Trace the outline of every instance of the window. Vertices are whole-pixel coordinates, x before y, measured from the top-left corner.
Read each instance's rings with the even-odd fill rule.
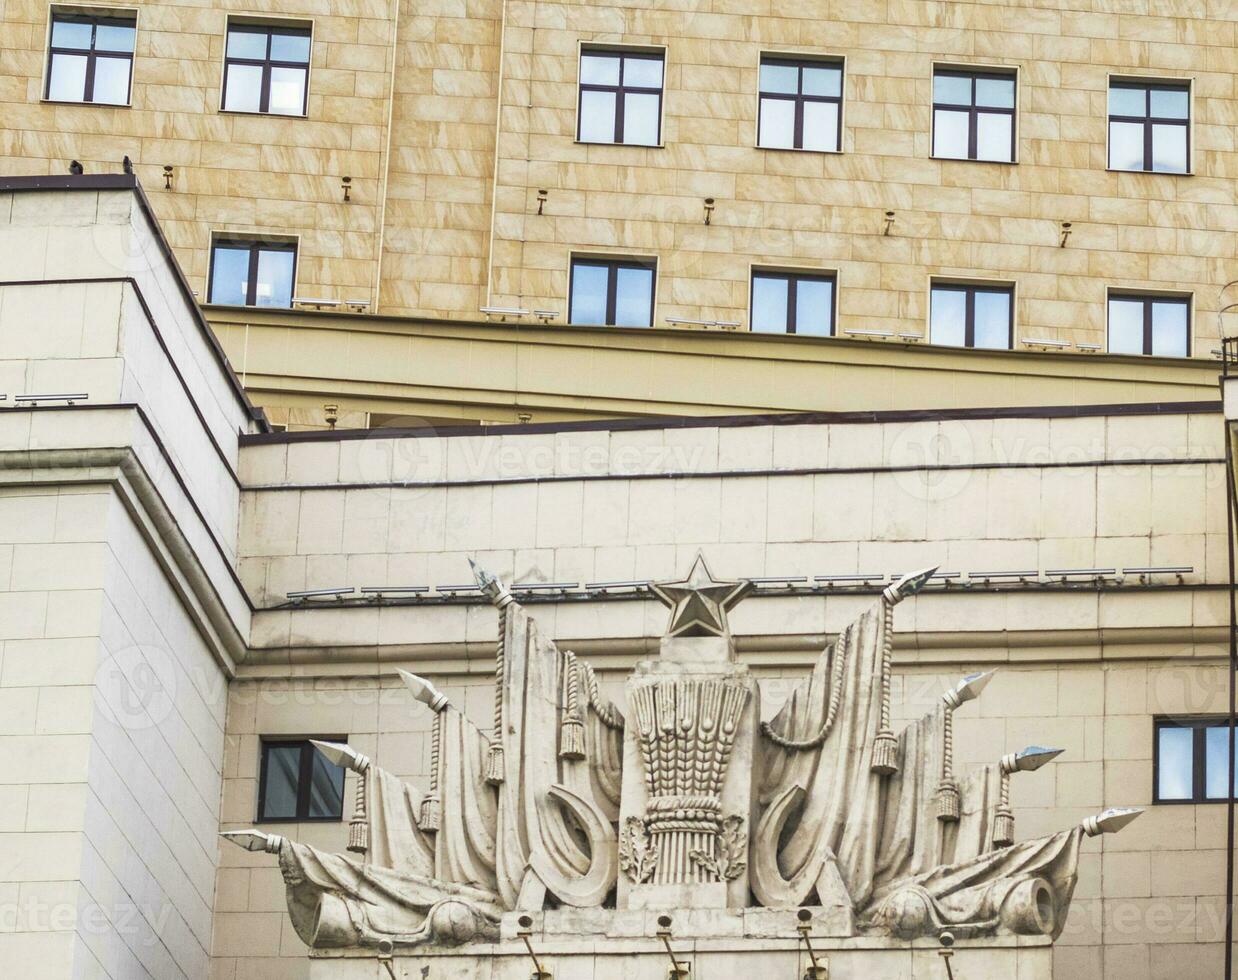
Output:
[[[793,273],[761,270],[752,272],[751,327],[752,332],[829,336],[833,334],[835,277],[831,275]]]
[[[227,111],[292,115],[305,115],[307,111],[308,73],[311,40],[309,28],[229,23],[225,59],[222,110]]]
[[[220,238],[213,241],[208,302],[222,304],[279,307],[291,307],[296,260],[296,245],[291,242],[271,242]]]
[[[991,349],[1008,349],[1012,347],[1012,325],[1013,289],[1009,286],[996,286],[946,283],[932,283],[930,304],[930,342],[936,344]]]
[[[572,324],[588,324],[639,327],[652,326],[655,264],[647,261],[587,259],[574,258],[572,262],[568,321]]]
[[[1229,753],[1228,719],[1212,717],[1188,717],[1184,718],[1157,718],[1154,727],[1154,776],[1153,801],[1157,803],[1200,803],[1226,800],[1232,788],[1231,770],[1227,764]]]
[[[262,739],[257,820],[262,821],[340,820],[342,816],[344,781],[344,770],[330,761],[316,749],[308,739],[288,740]],[[346,736],[321,736],[321,741],[346,742]]]
[[[939,68],[933,72],[933,157],[998,162],[1013,162],[1015,158],[1015,77],[1012,73],[980,72]]]
[[[664,56],[658,53],[585,49],[581,55],[578,136],[580,142],[657,146],[661,140],[661,117]]]
[[[1124,81],[1111,81],[1109,91],[1109,168],[1115,170],[1185,173],[1189,172],[1190,146],[1189,122],[1190,106],[1189,84]]]
[[[1173,357],[1186,357],[1189,353],[1190,315],[1188,298],[1180,297],[1144,296],[1111,293],[1108,300],[1108,349],[1110,353],[1139,354]]]
[[[69,14],[53,11],[52,16],[45,98],[51,101],[122,105],[129,105],[136,28],[135,16],[100,16]]]
[[[758,132],[758,146],[766,148],[799,149],[819,151],[837,151],[841,149],[840,122],[843,72],[841,62],[802,61],[764,56],[760,63],[759,82],[760,93]]]

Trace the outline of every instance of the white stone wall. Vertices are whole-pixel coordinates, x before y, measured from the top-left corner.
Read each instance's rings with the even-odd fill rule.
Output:
[[[249,603],[233,576],[237,542],[237,433],[250,429],[251,420],[131,191],[0,193],[0,263],[6,280],[52,280],[0,287],[0,392],[10,397],[0,416],[0,977],[203,978],[209,975],[222,775],[227,676],[249,630]],[[11,401],[15,394],[85,392],[86,402],[24,408]]]
[[[209,955],[225,695],[225,680],[122,504],[105,486],[10,488],[0,493],[0,735],[0,966],[24,977],[205,977]]]
[[[489,725],[495,613],[487,604],[276,608],[290,588],[467,582],[468,555],[518,582],[637,579],[681,574],[699,547],[721,576],[887,572],[938,563],[950,571],[1184,564],[1195,567],[1183,584],[1155,591],[960,590],[922,594],[896,610],[897,719],[921,715],[963,673],[982,667],[1001,667],[982,699],[957,715],[956,746],[963,767],[1039,742],[1066,749],[1059,762],[1013,781],[1018,835],[1050,833],[1112,805],[1151,805],[1153,716],[1223,711],[1225,591],[1223,425],[1220,414],[1202,414],[596,431],[294,442],[243,449],[242,575],[258,603],[250,659],[231,689],[223,817],[227,828],[253,824],[260,735],[342,734],[379,763],[417,782],[427,776],[427,712],[412,705],[393,675],[397,664],[434,677],[482,729]],[[1123,834],[1086,842],[1073,913],[1054,954],[1056,976],[1088,980],[1214,977],[1223,927],[1224,807],[1155,806]],[[305,952],[286,921],[279,875],[268,857],[230,849],[222,857],[216,927],[216,977],[307,976]],[[741,649],[761,677],[767,717],[816,653],[871,597],[748,598],[731,616]],[[529,606],[550,632],[604,670],[604,684],[617,696],[625,671],[665,624],[665,611],[653,601],[594,601]],[[345,846],[344,824],[269,828],[337,850]]]

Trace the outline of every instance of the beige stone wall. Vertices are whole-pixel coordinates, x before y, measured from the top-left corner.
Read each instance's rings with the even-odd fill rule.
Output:
[[[839,328],[925,333],[928,280],[933,275],[992,278],[1017,282],[1016,337],[1103,344],[1107,286],[1195,292],[1196,354],[1209,356],[1217,286],[1235,276],[1234,204],[1235,20],[1223,3],[1122,8],[1089,0],[1015,7],[999,3],[844,3],[827,0],[715,9],[699,3],[433,2],[402,6],[353,0],[324,13],[301,0],[268,0],[242,11],[313,20],[315,35],[308,120],[218,113],[223,39],[228,10],[156,3],[141,6],[132,109],[40,104],[48,7],[29,0],[7,0],[0,32],[0,50],[10,68],[0,83],[0,168],[19,173],[62,172],[73,157],[92,170],[117,169],[122,154],[133,156],[169,236],[203,297],[211,230],[300,236],[299,294],[372,300],[376,276],[386,312],[475,319],[485,303],[567,311],[567,265],[572,250],[654,256],[660,263],[657,316],[746,321],[751,264],[835,269],[839,274]],[[586,146],[575,142],[577,55],[580,42],[666,46],[665,147]],[[755,149],[756,68],[761,51],[824,53],[846,58],[843,153],[823,154]],[[934,62],[1018,68],[1018,165],[939,161],[929,158],[931,73]],[[1106,88],[1110,73],[1189,79],[1193,85],[1192,176],[1106,172]],[[164,163],[177,167],[174,191],[161,191]],[[338,181],[353,176],[353,204],[343,205]],[[702,224],[704,197],[718,201],[710,228]],[[1061,221],[1074,223],[1068,248],[1057,248]],[[885,210],[898,213],[892,235],[881,235]],[[535,215],[538,188],[550,192],[544,216]]]
[[[122,156],[131,156],[166,234],[204,302],[212,232],[296,236],[300,244],[295,293],[303,296],[371,299],[375,274],[393,34],[390,3],[350,0],[323,8],[298,0],[266,0],[262,3],[196,6],[147,2],[139,5],[131,108],[42,103],[49,5],[31,0],[12,0],[3,7],[0,47],[7,68],[0,82],[0,109],[5,123],[0,138],[0,168],[6,173],[66,173],[70,159],[78,159],[88,172],[119,172]],[[313,21],[308,119],[219,112],[226,24],[230,14],[259,15]],[[352,176],[352,204],[343,204],[340,177]],[[173,190],[164,191],[163,165],[175,167]]]
[[[1079,0],[1048,4],[811,1],[746,5],[539,2],[510,8],[492,270],[495,304],[566,310],[568,257],[571,250],[653,256],[659,260],[657,324],[666,316],[747,322],[749,268],[752,263],[834,269],[839,277],[839,327],[926,333],[928,277],[935,275],[994,278],[1017,282],[1016,337],[1104,344],[1106,286],[1195,291],[1197,354],[1213,347],[1217,287],[1234,276],[1236,220],[1231,191],[1238,167],[1233,145],[1235,20],[1224,4],[1112,4]],[[577,56],[580,41],[665,46],[667,67],[662,149],[575,144]],[[762,51],[821,53],[847,58],[842,155],[755,149],[757,66]],[[1106,98],[1109,73],[1194,79],[1194,177],[1106,172]],[[931,75],[934,62],[1018,68],[1018,165],[930,160]],[[546,216],[535,216],[538,187],[550,189]],[[1068,248],[1057,248],[1061,221],[1074,223]],[[703,226],[703,198],[717,199],[711,227]],[[891,236],[881,235],[885,210],[898,213]]]

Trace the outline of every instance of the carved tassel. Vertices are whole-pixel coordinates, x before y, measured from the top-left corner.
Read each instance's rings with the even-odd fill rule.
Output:
[[[585,747],[584,726],[579,710],[579,670],[575,655],[569,651],[565,653],[566,682],[567,692],[565,717],[560,727],[560,739],[559,758],[567,760],[580,760],[586,757]]]
[[[493,733],[486,761],[485,779],[488,784],[496,786],[504,783],[505,773],[505,762],[503,744],[503,720],[502,716],[505,667],[505,653],[507,616],[507,603],[499,605],[499,638],[496,651],[495,690]]]
[[[440,752],[442,737],[442,727],[445,722],[445,712],[441,710],[435,713],[431,736],[431,757],[430,792],[422,799],[419,825],[422,831],[429,833],[438,832],[441,824],[441,805],[439,789]]]
[[[367,799],[368,765],[363,769],[358,770],[353,816],[350,822],[348,847],[349,851],[364,854],[369,850],[369,826],[367,810]]]
[[[899,771],[898,750],[898,741],[891,729],[890,712],[892,657],[892,614],[893,602],[883,594],[882,628],[880,727],[874,741],[871,771],[877,774],[886,776],[895,774]]]
[[[937,819],[943,822],[954,822],[959,820],[961,811],[959,790],[953,778],[953,709],[948,703],[943,712],[943,755],[941,779],[937,792]]]
[[[1014,819],[1009,800],[1010,773],[1004,765],[1001,772],[1000,800],[995,813],[992,840],[993,845],[997,848],[1011,846],[1014,842]]]

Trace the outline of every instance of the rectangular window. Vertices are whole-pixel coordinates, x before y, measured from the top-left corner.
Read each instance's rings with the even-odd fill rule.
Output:
[[[291,307],[296,261],[296,245],[291,242],[270,242],[221,238],[213,241],[209,282],[208,303],[276,307]]]
[[[53,10],[52,15],[45,98],[50,101],[88,103],[125,106],[129,104],[136,29],[136,15],[95,16],[62,13]]]
[[[272,26],[229,22],[226,41],[222,111],[230,111],[304,116],[307,112],[308,76],[312,33],[308,27]]]
[[[572,258],[569,306],[569,324],[647,327],[652,326],[655,273],[655,263],[647,261]]]
[[[990,349],[1010,349],[1013,344],[1013,287],[947,283],[933,283],[931,287],[929,341],[934,344]]]
[[[1015,77],[1014,73],[980,72],[957,69],[936,68],[933,77],[933,157],[940,158],[1012,163],[1015,159]]]
[[[834,302],[835,280],[833,275],[782,272],[761,270],[752,272],[751,328],[753,332],[823,336],[831,336],[834,332]]]
[[[1171,83],[1116,81],[1109,83],[1109,168],[1115,170],[1175,173],[1183,174],[1189,171],[1190,149],[1190,83]]]
[[[1169,357],[1185,357],[1189,355],[1190,343],[1190,302],[1188,298],[1149,296],[1111,293],[1108,300],[1108,349],[1110,353],[1155,355]]]
[[[1226,801],[1233,788],[1233,771],[1229,763],[1229,735],[1227,719],[1214,717],[1189,717],[1185,718],[1157,718],[1154,725],[1154,774],[1153,803],[1201,803]]]
[[[581,54],[578,117],[578,140],[582,142],[655,146],[660,144],[664,61],[663,53],[585,49]]]
[[[344,770],[330,761],[316,749],[308,739],[262,739],[261,754],[257,821],[339,821],[342,817],[344,786]],[[345,736],[319,736],[320,740],[344,743]]]
[[[818,151],[837,151],[841,149],[842,66],[841,62],[808,61],[762,56],[759,75],[759,101],[758,146],[765,148],[798,149]]]

